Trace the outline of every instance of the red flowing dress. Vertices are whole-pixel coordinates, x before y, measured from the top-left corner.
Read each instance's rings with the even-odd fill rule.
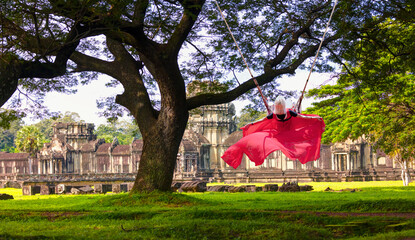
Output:
[[[292,117],[288,109],[284,120],[278,120],[274,114],[272,119],[266,119],[253,123],[249,124],[241,128],[243,131],[243,137],[236,143],[228,148],[222,156],[223,160],[235,169],[241,164],[243,154],[246,154],[250,160],[254,162],[256,166],[261,165],[269,154],[277,150],[281,150],[287,157],[293,160],[298,159],[303,165],[307,162],[317,160],[320,156],[321,137],[326,125],[322,119],[310,118]],[[319,116],[315,115],[302,114],[308,116]]]

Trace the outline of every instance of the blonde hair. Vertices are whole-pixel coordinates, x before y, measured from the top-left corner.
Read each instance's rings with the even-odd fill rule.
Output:
[[[274,114],[285,114],[286,105],[285,100],[282,96],[280,96],[275,100],[274,107]]]

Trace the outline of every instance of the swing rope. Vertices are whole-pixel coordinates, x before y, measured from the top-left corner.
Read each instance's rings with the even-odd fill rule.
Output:
[[[299,113],[300,111],[302,101],[307,85],[314,67],[321,48],[326,34],[328,30],[329,26],[330,23],[338,0],[335,0],[335,2],[332,10],[328,21],[326,27],[326,28],[321,40],[311,68],[307,79],[303,90],[301,95],[299,99],[296,104],[294,109]]]
[[[271,112],[271,111],[266,98],[263,94],[263,93],[256,79],[253,75],[248,65],[236,40],[235,39],[233,34],[229,26],[221,9],[219,5],[216,0],[214,0],[215,3],[218,8],[222,18],[223,19],[232,38],[238,50],[240,55],[244,62],[248,71],[256,86],[261,96],[268,113],[269,115]]]

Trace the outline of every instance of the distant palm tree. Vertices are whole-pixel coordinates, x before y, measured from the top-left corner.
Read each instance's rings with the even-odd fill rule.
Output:
[[[20,152],[25,152],[30,154],[30,156],[34,157],[38,151],[42,148],[44,141],[44,136],[37,127],[33,126],[24,126],[23,128],[18,131],[16,137],[15,141],[16,147]]]
[[[19,130],[16,135],[15,142],[16,147],[18,151],[23,152],[29,153],[29,174],[31,174],[33,170],[32,165],[33,159],[42,147],[45,140],[44,136],[41,132],[40,129],[34,126],[25,126]]]

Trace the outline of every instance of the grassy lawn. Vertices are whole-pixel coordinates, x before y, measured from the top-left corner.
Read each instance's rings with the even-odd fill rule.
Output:
[[[0,189],[0,193],[8,193],[15,196],[15,200],[0,201],[0,239],[291,239],[415,239],[415,184],[401,188],[401,181],[391,182],[307,183],[314,186],[315,191],[309,192],[288,193],[272,192],[242,193],[193,193],[181,194],[155,193],[144,195],[119,194],[115,195],[81,195],[21,196],[21,189]],[[350,192],[323,192],[326,187],[336,190],[347,188],[357,188],[362,191]]]

